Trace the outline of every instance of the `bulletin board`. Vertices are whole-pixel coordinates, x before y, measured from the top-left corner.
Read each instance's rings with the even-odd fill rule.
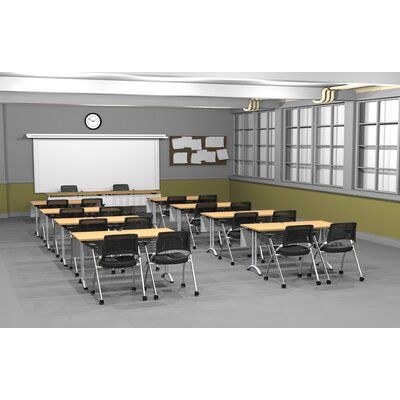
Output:
[[[226,163],[229,158],[227,148],[227,136],[169,136],[170,162],[170,166],[195,165],[226,165]]]

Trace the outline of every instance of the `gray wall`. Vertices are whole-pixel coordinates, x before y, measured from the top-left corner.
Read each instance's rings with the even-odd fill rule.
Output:
[[[228,144],[230,156],[232,156],[232,131],[233,121],[232,114],[226,110],[156,108],[102,107],[51,105],[38,105],[4,104],[4,129],[5,163],[6,178],[9,183],[33,182],[33,165],[32,140],[24,138],[26,133],[63,133],[76,134],[92,132],[84,126],[84,118],[90,112],[97,112],[102,118],[102,125],[95,133],[164,133],[168,135],[183,135],[187,136],[196,135],[228,135]],[[160,179],[226,178],[231,174],[231,160],[224,166],[169,166],[169,148],[168,139],[160,142]],[[73,160],[64,158],[60,148],[60,162],[67,164]],[[0,147],[2,144],[2,128],[0,112]],[[0,159],[0,179],[2,172],[2,164]],[[0,157],[3,158],[2,151]]]

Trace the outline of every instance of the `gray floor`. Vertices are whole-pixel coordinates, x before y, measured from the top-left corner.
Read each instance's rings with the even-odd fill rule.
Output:
[[[160,299],[141,302],[141,293],[131,294],[129,276],[119,276],[104,283],[106,305],[100,306],[88,292],[83,290],[70,270],[62,265],[33,233],[34,225],[30,218],[0,219],[0,327],[7,327],[400,327],[400,269],[398,265],[400,250],[363,241],[358,242],[359,257],[367,280],[358,282],[353,263],[345,263],[345,275],[333,274],[333,284],[317,286],[308,278],[297,279],[295,266],[285,268],[288,287],[284,291],[280,286],[275,269],[268,282],[245,269],[249,262],[246,252],[236,252],[239,257],[237,265],[231,267],[227,260],[220,261],[206,253],[207,237],[203,235],[199,238],[200,246],[194,253],[200,296],[194,298],[191,283],[188,275],[186,288],[181,290],[179,282],[181,267],[174,275],[177,282],[172,285],[165,282],[157,275]]]

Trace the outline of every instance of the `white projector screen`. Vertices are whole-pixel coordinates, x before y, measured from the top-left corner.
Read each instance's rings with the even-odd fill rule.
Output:
[[[154,139],[33,139],[35,193],[58,192],[61,185],[77,185],[79,191],[102,190],[111,190],[113,185],[117,183],[128,183],[131,189],[144,190],[159,189],[159,141]]]

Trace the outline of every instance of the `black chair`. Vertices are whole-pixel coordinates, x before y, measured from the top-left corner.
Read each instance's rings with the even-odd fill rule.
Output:
[[[199,195],[198,198],[197,203],[216,203],[217,201],[217,195]]]
[[[130,189],[128,184],[114,184],[113,187],[113,191],[129,191]]]
[[[235,265],[235,261],[232,254],[232,249],[231,240],[241,241],[240,240],[242,229],[241,225],[244,224],[257,223],[258,217],[258,212],[238,212],[234,214],[232,226],[229,230],[226,230],[225,223],[223,222],[220,223],[222,229],[223,237],[221,235],[221,230],[218,230],[218,233],[220,245],[220,253],[218,257],[219,261],[222,259],[224,244],[227,244],[229,254],[231,261],[231,265]]]
[[[102,207],[103,205],[103,200],[100,198],[91,198],[87,199],[82,199],[81,202],[81,207]]]
[[[46,206],[42,206],[45,208],[67,208],[69,205],[69,203],[67,199],[57,199],[51,200],[53,199],[48,199],[46,202]]]
[[[95,282],[97,281],[99,296],[99,303],[101,306],[104,302],[99,273],[100,269],[122,269],[131,268],[133,269],[132,280],[132,291],[136,291],[135,280],[135,268],[138,264],[140,270],[143,294],[143,301],[147,300],[146,291],[143,276],[142,262],[141,259],[138,244],[138,236],[135,234],[128,234],[124,235],[109,235],[105,236],[101,251],[101,254],[97,259],[95,249],[92,249],[92,255],[95,267],[95,271],[93,279],[91,295],[95,295]]]
[[[169,217],[170,213],[170,205],[173,204],[182,204],[186,203],[186,196],[168,196],[166,202],[159,202],[158,205],[160,213],[161,218],[161,222],[164,227],[166,227],[165,221],[164,217]]]
[[[78,187],[75,185],[63,185],[60,187],[60,191],[63,192],[78,192]]]
[[[192,229],[194,227],[197,235],[198,233],[199,235],[199,229],[198,229],[201,225],[201,213],[209,212],[213,212],[217,211],[217,203],[197,203],[194,212],[193,216],[190,218],[189,216],[190,212],[186,212],[187,223],[188,223],[190,234],[193,244],[193,249],[196,249],[196,245]]]
[[[124,224],[123,224],[121,229],[123,230],[136,229],[149,229],[153,227],[152,218],[152,216],[141,216],[137,217],[129,217],[125,218]]]
[[[99,212],[100,215],[103,216],[117,216],[122,214],[121,209],[116,207],[100,207]]]
[[[169,266],[181,264],[183,265],[182,272],[182,277],[181,288],[185,288],[185,267],[187,262],[190,263],[194,286],[194,295],[199,296],[195,274],[193,261],[190,246],[190,239],[188,231],[182,231],[180,232],[165,232],[158,235],[155,254],[151,256],[149,264],[153,263],[157,266],[162,265],[166,266],[162,277],[168,276],[170,282],[173,283],[173,279],[171,275]]]
[[[80,207],[77,207],[73,208],[61,208],[59,213],[58,218],[80,218],[85,216],[84,208]]]
[[[320,251],[324,253],[337,254],[342,253],[341,267],[338,274],[343,274],[344,261],[347,253],[353,252],[359,274],[359,280],[364,282],[364,278],[355,248],[357,223],[353,222],[346,222],[344,223],[332,223],[329,229],[326,241],[319,245]],[[325,261],[329,266],[331,265]]]
[[[268,280],[268,273],[271,266],[271,262],[275,260],[282,282],[281,287],[286,289],[286,285],[278,258],[278,256],[291,257],[298,257],[300,262],[299,268],[298,277],[302,277],[302,261],[304,256],[310,254],[316,277],[316,284],[321,285],[313,252],[311,252],[316,241],[314,234],[314,227],[311,225],[297,225],[286,227],[283,235],[282,242],[276,249],[271,244],[271,255],[264,280]],[[328,274],[327,284],[331,283]]]
[[[231,202],[230,209],[232,211],[250,211],[251,209],[251,202]]]

